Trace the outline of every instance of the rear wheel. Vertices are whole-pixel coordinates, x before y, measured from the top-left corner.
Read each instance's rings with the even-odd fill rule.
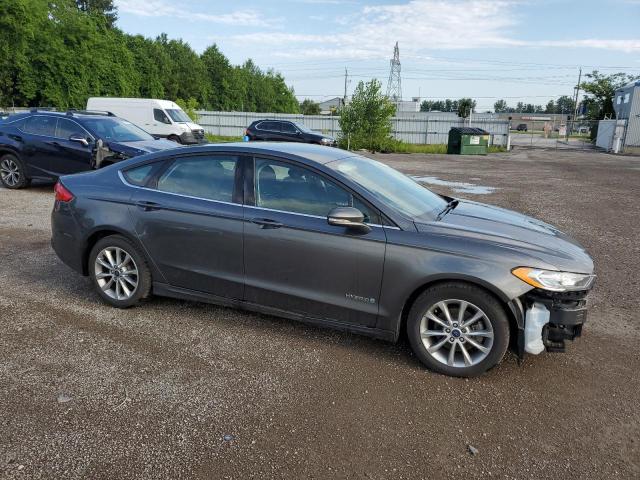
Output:
[[[509,322],[503,307],[492,295],[480,288],[468,284],[451,282],[437,285],[429,288],[418,297],[411,310],[407,322],[407,333],[413,350],[418,358],[431,370],[451,376],[470,377],[479,375],[498,364],[502,359],[509,344]]]
[[[4,187],[11,189],[19,189],[28,186],[30,182],[26,175],[26,170],[21,160],[12,154],[6,154],[0,158],[0,180]]]
[[[128,308],[138,303],[149,295],[151,287],[151,274],[145,258],[136,247],[125,237],[118,235],[112,235],[98,241],[90,253],[88,269],[98,294],[108,303],[119,308]]]

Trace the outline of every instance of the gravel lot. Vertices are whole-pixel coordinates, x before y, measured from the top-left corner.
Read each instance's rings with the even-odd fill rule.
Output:
[[[411,175],[438,177],[433,181],[464,182],[496,189],[490,194],[457,193],[446,185],[432,185],[433,190],[516,209],[554,224],[578,238],[593,254],[599,276],[585,333],[564,353],[529,356],[521,367],[510,353],[501,365],[477,380],[454,379],[430,373],[415,359],[405,341],[396,346],[362,337],[304,326],[295,322],[202,304],[155,298],[141,307],[123,311],[103,305],[86,280],[60,263],[50,247],[49,215],[53,198],[50,185],[12,192],[0,188],[0,478],[376,478],[532,478],[595,479],[640,477],[640,326],[638,322],[640,287],[640,159],[587,152],[518,150],[512,153],[484,157],[377,155],[379,159]]]

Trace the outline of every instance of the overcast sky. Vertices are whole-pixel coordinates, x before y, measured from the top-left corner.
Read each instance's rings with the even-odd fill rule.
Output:
[[[577,80],[579,65],[586,71],[597,69],[606,72],[623,71],[640,75],[640,0],[593,0],[553,1],[459,0],[453,1],[407,0],[290,0],[236,1],[115,0],[119,10],[118,26],[126,32],[153,37],[165,31],[171,38],[182,38],[199,52],[214,42],[236,65],[250,57],[264,69],[273,68],[281,72],[300,98],[310,97],[317,101],[344,94],[344,68],[349,72],[348,93],[352,91],[358,81],[378,77],[386,87],[394,43],[399,41],[403,97],[442,98],[475,97],[480,110],[492,108],[495,98],[504,98],[511,104],[521,101],[540,104],[563,94],[571,95]]]

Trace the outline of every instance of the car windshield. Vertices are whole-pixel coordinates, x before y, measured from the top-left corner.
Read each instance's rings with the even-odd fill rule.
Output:
[[[301,131],[307,133],[315,133],[310,128],[303,124],[296,122],[294,122],[294,125]]]
[[[95,133],[98,137],[108,141],[123,142],[130,142],[154,140],[154,137],[135,125],[123,119],[110,117],[99,117],[84,120],[82,124]]]
[[[169,115],[174,122],[193,122],[190,118],[183,110],[179,109],[166,109],[167,114]]]
[[[327,165],[335,170],[340,172],[370,192],[374,197],[405,215],[417,221],[425,221],[432,220],[434,215],[442,211],[447,205],[447,201],[438,195],[423,187],[415,181],[394,169],[382,163],[362,157],[356,156],[331,162]]]

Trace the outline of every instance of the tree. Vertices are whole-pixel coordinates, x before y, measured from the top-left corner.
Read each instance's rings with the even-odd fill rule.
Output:
[[[113,27],[117,19],[117,10],[113,0],[76,0],[76,4],[79,10],[85,13],[102,17],[109,27]]]
[[[573,99],[567,95],[563,95],[558,98],[556,102],[556,106],[555,113],[562,114],[573,114],[575,107],[575,103]]]
[[[550,100],[547,104],[544,110],[544,113],[551,114],[556,113],[556,105],[554,101],[555,100]]]
[[[381,91],[381,85],[378,80],[374,79],[365,84],[363,80],[359,82],[354,92],[351,102],[341,109],[339,123],[342,132],[339,141],[341,146],[356,149],[366,148],[371,151],[378,151],[384,148],[391,140],[391,118],[395,112],[395,107]]]
[[[457,110],[458,116],[464,118],[468,118],[475,110],[476,105],[476,101],[470,98],[463,98],[458,101],[458,106]]]
[[[321,109],[319,103],[315,102],[310,99],[305,99],[300,105],[300,112],[304,115],[320,115]]]
[[[494,103],[494,109],[495,113],[507,113],[508,107],[508,106],[505,100],[501,99]]]
[[[586,93],[588,98],[593,98],[597,106],[597,110],[592,110],[591,115],[594,115],[593,119],[601,119],[607,116],[615,116],[615,111],[613,105],[613,99],[615,95],[615,91],[625,85],[639,78],[623,73],[617,73],[608,75],[599,73],[596,69],[591,73],[584,76],[590,80],[582,83],[580,86]]]

